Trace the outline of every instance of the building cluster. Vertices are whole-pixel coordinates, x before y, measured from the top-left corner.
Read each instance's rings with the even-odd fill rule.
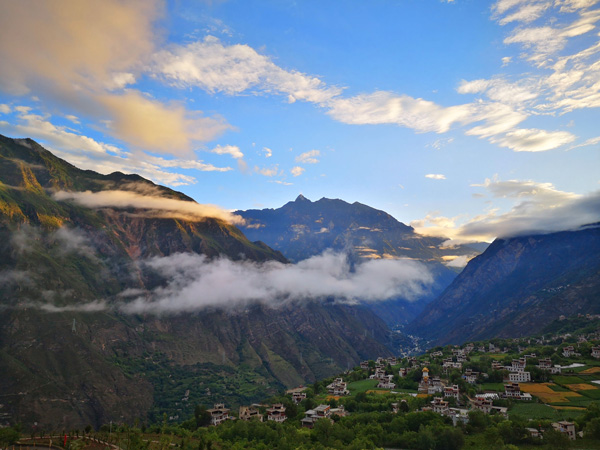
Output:
[[[410,371],[421,370],[421,379],[418,384],[418,394],[434,397],[430,403],[421,409],[450,417],[454,424],[468,421],[468,412],[473,410],[508,417],[506,406],[494,406],[494,400],[501,398],[522,401],[532,401],[531,394],[521,391],[521,383],[532,383],[531,373],[525,369],[533,363],[529,359],[537,359],[537,367],[552,374],[561,374],[561,366],[553,364],[551,358],[538,358],[533,352],[513,359],[510,364],[494,359],[491,363],[491,369],[495,371],[505,371],[503,392],[477,394],[470,398],[464,394],[458,384],[450,384],[446,378],[442,379],[432,374],[427,366],[431,367],[429,359],[406,356],[404,360],[407,366],[398,369],[398,376],[402,378],[408,376]],[[446,351],[431,351],[429,355],[433,362],[442,366],[442,376],[453,370],[461,370],[464,382],[474,385],[491,375],[469,368],[470,362],[469,354],[476,349],[475,344],[468,344],[461,348],[456,347]],[[374,361],[364,361],[360,363],[361,369],[370,371],[369,379],[377,381],[377,389],[395,389],[394,376],[389,373],[390,366],[396,366],[399,362],[395,357],[385,358],[381,357]],[[257,408],[264,405],[241,406],[239,412],[239,420],[251,420],[283,422],[287,419],[285,406],[280,403],[267,406],[264,410]],[[343,416],[347,415],[344,407],[334,408],[326,404],[321,404],[305,412],[305,417],[301,419],[302,427],[313,428],[316,422],[321,419],[332,420],[333,415]],[[338,397],[350,395],[347,383],[343,378],[336,378],[326,388],[329,396]],[[211,416],[211,425],[217,425],[233,418],[223,404],[215,404],[213,409],[208,410]],[[576,438],[575,425],[570,422],[563,421],[553,423],[552,427],[572,439]],[[301,387],[287,391],[294,403],[298,404],[307,398],[305,388]],[[565,357],[581,356],[573,344],[554,348]],[[509,353],[507,348],[500,348],[491,343],[488,348],[482,347],[477,348],[480,352],[501,353]],[[400,403],[391,403],[392,413],[398,413],[401,409],[406,410],[401,401]],[[591,356],[600,360],[600,345],[591,347]],[[526,430],[534,437],[541,437],[541,431],[533,427]],[[518,349],[519,354],[525,353],[528,348],[519,344]],[[579,340],[579,349],[589,341],[585,338]],[[464,405],[468,397],[468,408],[454,407]],[[533,338],[528,341],[517,340],[513,342],[530,342]]]
[[[229,415],[230,410],[222,403],[216,403],[213,408],[207,410],[211,417],[211,425],[217,426],[228,420],[235,420],[235,417]],[[253,420],[264,421],[265,416],[261,414],[258,408],[259,405],[254,405],[250,406],[240,406],[238,416],[240,420]],[[283,422],[287,419],[285,413],[286,409],[283,404],[274,404],[266,409],[266,418],[268,421]]]
[[[326,387],[328,391],[329,395],[336,396],[345,396],[351,394],[347,388],[347,383],[341,378],[336,378],[333,382]]]

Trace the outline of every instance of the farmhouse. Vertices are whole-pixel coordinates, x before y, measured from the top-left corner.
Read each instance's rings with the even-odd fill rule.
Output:
[[[263,417],[257,409],[251,406],[250,407],[244,406],[240,406],[239,411],[239,419],[242,420],[248,421],[249,420],[258,420],[262,422],[263,421]]]
[[[343,380],[342,378],[336,378],[332,383],[327,386],[328,394],[335,396],[342,396],[349,395],[349,392],[347,388],[347,384]]]
[[[296,392],[292,394],[292,400],[295,404],[299,404],[302,400],[306,399],[307,395],[305,392]]]
[[[565,421],[558,421],[560,422],[552,423],[552,426],[555,430],[565,434],[569,437],[570,440],[574,440],[576,439],[576,435],[575,426],[573,423]]]
[[[526,382],[530,382],[531,380],[530,372],[514,372],[508,374],[508,381],[512,383]]]
[[[493,406],[493,401],[490,399],[485,398],[481,397],[476,397],[471,403],[472,407],[474,410],[478,410],[483,412],[488,415],[491,411]]]
[[[331,409],[329,405],[321,404],[315,408],[305,412],[305,417],[301,421],[303,427],[308,428],[313,428],[316,421],[320,419],[329,419],[331,415]]]
[[[448,415],[449,411],[449,403],[441,398],[442,397],[435,397],[433,401],[431,403],[433,412],[443,415]]]
[[[459,389],[458,385],[454,385],[452,386],[448,386],[444,388],[444,397],[452,397],[456,399],[457,401],[459,398]]]
[[[267,420],[271,421],[280,422],[278,423],[284,422],[287,418],[285,414],[286,409],[283,404],[279,403],[280,404],[274,404],[269,408],[267,410]]]
[[[225,408],[224,403],[217,403],[219,404],[214,404],[214,408],[206,410],[211,416],[211,425],[216,426],[229,419],[229,409]]]

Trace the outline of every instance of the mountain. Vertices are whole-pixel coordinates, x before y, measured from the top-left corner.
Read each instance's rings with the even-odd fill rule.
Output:
[[[417,300],[397,299],[368,305],[391,326],[409,322],[422,310],[425,304],[439,295],[455,278],[457,272],[445,265],[447,259],[458,256],[474,256],[481,252],[477,245],[448,248],[443,247],[446,238],[430,237],[417,234],[412,227],[403,224],[387,213],[357,202],[351,204],[339,199],[323,199],[313,202],[300,194],[295,200],[275,209],[236,211],[246,222],[240,227],[250,239],[263,241],[272,248],[282,252],[290,261],[300,261],[319,254],[328,249],[347,253],[352,261],[358,262],[371,259],[396,258],[417,260],[426,264],[434,276],[434,284],[429,292]]]
[[[261,242],[251,242],[237,227],[220,218],[192,217],[200,206],[187,196],[139,177],[118,172],[107,175],[81,170],[60,159],[30,139],[13,139],[0,136],[0,391],[0,421],[35,423],[46,428],[98,426],[109,421],[130,421],[142,417],[159,421],[165,412],[173,420],[191,415],[195,405],[226,401],[231,405],[256,401],[283,388],[329,376],[369,356],[389,355],[387,326],[367,309],[337,304],[333,301],[285,303],[275,308],[260,304],[231,308],[212,306],[198,312],[157,315],[142,311],[127,313],[123,307],[134,298],[145,300],[154,290],[164,290],[170,281],[164,269],[153,269],[147,262],[183,253],[204,255],[210,262],[225,257],[248,264],[270,261],[287,262],[284,256]],[[204,293],[196,290],[191,295],[201,297]]]
[[[339,199],[323,198],[314,202],[299,194],[296,200],[276,209],[235,211],[247,221],[241,228],[250,239],[260,239],[275,249],[279,250],[291,261],[303,260],[329,249],[344,251],[351,251],[360,259],[393,257],[408,258],[426,261],[444,262],[444,256],[474,255],[480,252],[476,247],[441,248],[446,238],[430,237],[417,234],[412,227],[403,224],[387,213],[357,202],[351,204]]]
[[[495,240],[484,253],[473,259],[438,299],[428,305],[422,313],[407,327],[410,332],[432,340],[439,345],[496,337],[519,337],[538,332],[558,317],[600,312],[600,226],[594,225],[579,230]]]

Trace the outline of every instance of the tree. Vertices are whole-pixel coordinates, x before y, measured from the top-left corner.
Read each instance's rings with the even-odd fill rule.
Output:
[[[3,447],[7,447],[13,444],[20,438],[20,433],[14,428],[10,427],[8,428],[0,428],[0,443]]]
[[[600,439],[600,418],[597,417],[590,420],[585,427],[584,431],[584,435],[587,437],[591,437],[596,439]]]
[[[197,427],[208,426],[211,422],[211,416],[210,414],[203,405],[196,405],[194,413],[195,418]]]

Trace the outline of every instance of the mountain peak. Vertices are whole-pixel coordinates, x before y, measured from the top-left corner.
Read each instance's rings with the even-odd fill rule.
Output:
[[[295,202],[311,202],[310,200],[305,197],[301,194],[295,199]]]

